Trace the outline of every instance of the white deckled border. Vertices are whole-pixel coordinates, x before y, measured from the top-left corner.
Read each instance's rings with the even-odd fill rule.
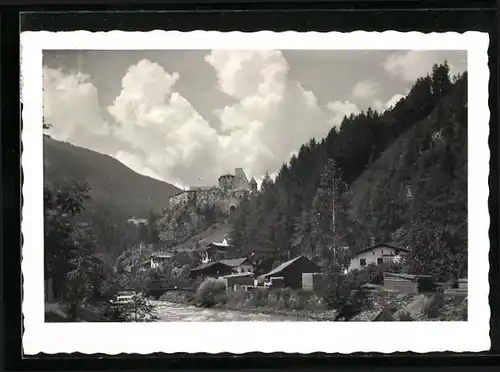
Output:
[[[173,31],[91,33],[86,31],[70,32],[25,32],[21,34],[22,54],[22,98],[24,103],[22,140],[23,144],[22,164],[24,175],[23,196],[24,200],[22,228],[24,241],[22,268],[24,279],[24,299],[23,303],[24,325],[23,347],[26,354],[49,353],[103,353],[107,354],[130,353],[174,352],[241,353],[247,352],[332,353],[413,351],[421,353],[435,351],[483,351],[490,348],[489,328],[490,310],[488,302],[489,240],[488,182],[490,153],[488,145],[489,125],[488,90],[489,73],[487,52],[489,41],[488,34],[478,32],[425,34],[417,32],[403,33],[391,31],[381,32],[324,33],[272,32],[243,33],[239,32],[224,33],[199,31],[184,33]],[[44,323],[43,240],[42,53],[43,49],[92,49],[96,50],[147,49],[237,49],[374,50],[466,50],[468,54],[469,175],[468,186],[469,231],[469,300],[469,322],[376,322],[372,323],[334,322],[234,322],[212,323],[208,322],[136,323],[78,323],[74,324]]]

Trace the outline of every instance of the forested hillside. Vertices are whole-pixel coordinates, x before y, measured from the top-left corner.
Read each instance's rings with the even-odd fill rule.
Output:
[[[89,222],[96,236],[99,251],[114,258],[144,238],[145,234],[152,235],[147,241],[157,240],[158,233],[154,231],[147,232],[145,228],[140,226],[136,223],[127,223],[129,219],[134,218],[155,221],[162,208],[168,207],[168,197],[178,191],[176,187],[167,183],[136,173],[117,160],[109,156],[53,139],[45,134],[44,139],[44,182],[47,187],[54,190],[69,187],[73,182],[82,185],[87,185],[89,189],[89,197],[83,204],[84,209],[78,218]],[[151,226],[148,230],[155,230],[155,226]]]
[[[451,78],[447,62],[434,66],[431,74],[416,81],[408,95],[383,114],[371,109],[344,119],[339,129],[333,128],[325,139],[318,143],[314,140],[302,146],[297,156],[293,156],[288,163],[283,165],[274,182],[268,176],[263,180],[261,196],[240,204],[233,218],[232,241],[242,253],[255,253],[265,267],[274,263],[303,253],[318,260],[334,245],[348,246],[351,254],[375,241],[398,241],[412,249],[407,261],[408,271],[427,272],[441,278],[448,275],[459,276],[466,272],[467,227],[467,74]],[[334,207],[335,211],[335,231],[331,228]]]

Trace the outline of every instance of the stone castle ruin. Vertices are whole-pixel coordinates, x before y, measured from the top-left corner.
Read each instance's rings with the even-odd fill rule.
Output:
[[[217,186],[194,187],[190,187],[189,190],[184,190],[174,195],[169,198],[169,204],[171,208],[181,205],[193,205],[200,208],[212,206],[218,206],[222,213],[231,213],[239,204],[243,199],[257,193],[257,183],[253,177],[249,182],[243,168],[236,168],[234,174],[224,174],[219,177]]]

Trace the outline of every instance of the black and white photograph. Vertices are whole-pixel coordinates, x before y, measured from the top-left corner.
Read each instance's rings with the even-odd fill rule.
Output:
[[[270,338],[273,329],[291,330],[278,338],[297,346],[307,330],[338,329],[348,344],[372,326],[388,338],[410,328],[430,339],[455,326],[458,334],[471,327],[481,334],[475,338],[480,348],[488,342],[489,307],[487,302],[488,232],[488,173],[487,36],[455,34],[455,39],[423,34],[416,48],[401,38],[368,33],[346,48],[346,37],[317,48],[321,41],[292,49],[293,35],[266,34],[261,49],[253,43],[224,44],[224,33],[212,48],[206,35],[201,43],[172,43],[156,49],[138,35],[120,33],[74,36],[45,35],[49,47],[25,41],[36,50],[36,58],[23,57],[23,167],[25,172],[23,234],[28,235],[23,252],[25,335],[38,351],[57,352],[40,339],[56,340],[66,327],[85,331],[77,324],[110,333],[130,326],[138,332],[187,332],[172,344],[188,345],[203,332],[220,333],[209,337],[221,345],[241,344],[242,351],[257,351],[258,338]],[[373,351],[387,339],[383,338],[359,346]],[[40,335],[42,328],[54,326],[53,335]],[[137,332],[131,345],[146,343]],[[127,348],[117,332],[115,347]],[[287,342],[276,340],[275,351]]]

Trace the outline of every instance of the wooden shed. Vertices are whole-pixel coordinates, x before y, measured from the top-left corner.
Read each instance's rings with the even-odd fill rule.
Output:
[[[267,273],[260,276],[262,279],[268,280],[272,277],[283,277],[283,281],[285,286],[293,289],[298,289],[302,288],[302,273],[312,273],[320,271],[320,267],[315,263],[306,257],[304,256],[298,256],[298,257],[283,263],[274,269]]]
[[[400,274],[384,272],[384,288],[390,290],[403,292],[408,293],[431,292],[436,290],[436,287],[430,275],[422,275]]]
[[[322,278],[321,273],[303,273],[302,276],[302,289],[308,291],[314,291],[318,286]]]

